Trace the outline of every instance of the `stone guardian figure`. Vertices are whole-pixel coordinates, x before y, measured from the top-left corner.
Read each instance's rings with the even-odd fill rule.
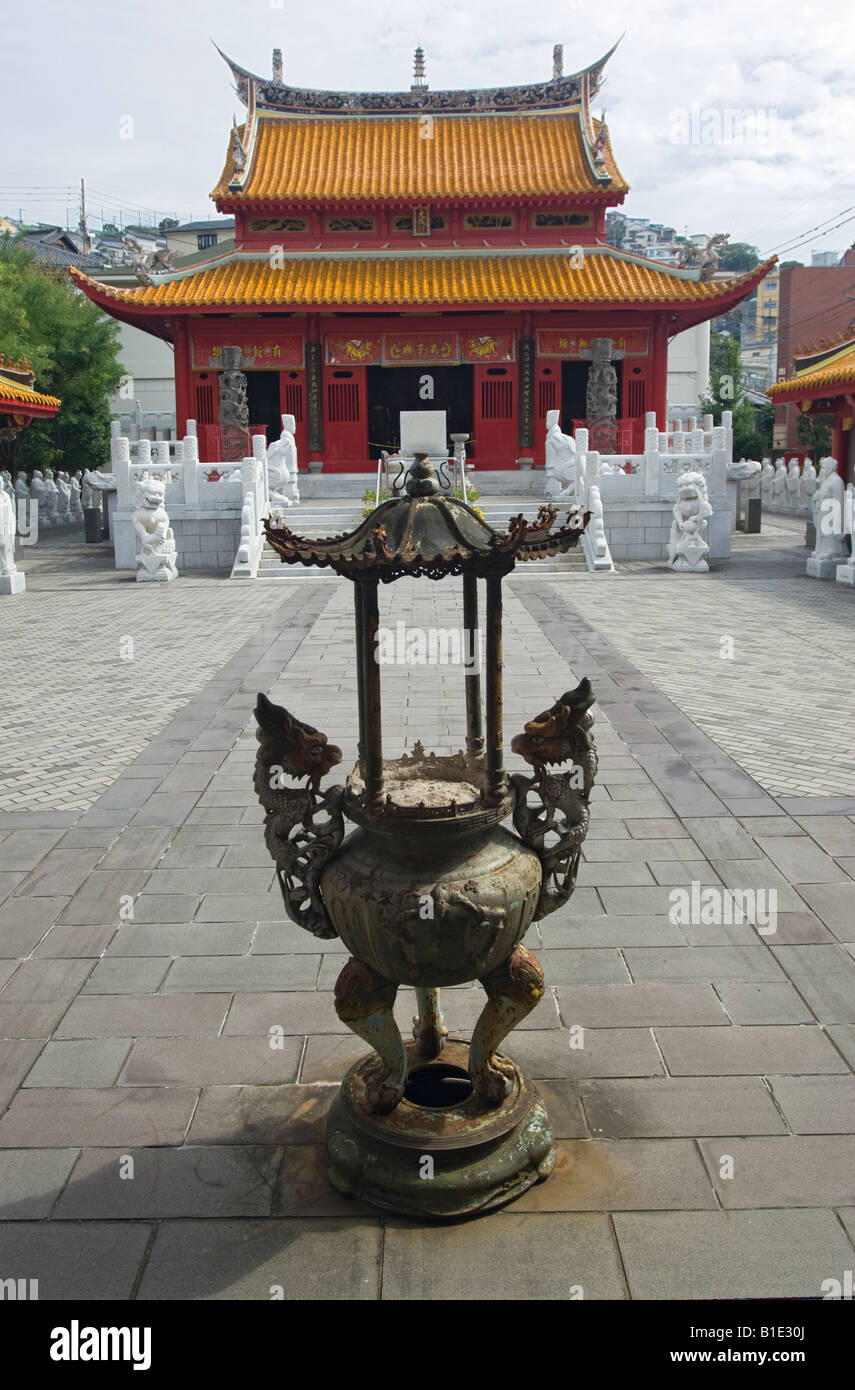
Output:
[[[136,577],[138,582],[168,582],[178,577],[176,565],[176,546],[165,505],[165,482],[144,476],[137,481],[135,492],[136,509],[133,514],[133,525],[137,543],[137,572]]]
[[[837,566],[849,559],[849,552],[845,537],[844,485],[837,468],[837,461],[831,457],[821,459],[817,490],[813,500],[813,512],[816,535],[815,550],[807,559],[806,572],[809,576],[821,579],[835,579]]]
[[[576,500],[578,491],[577,482],[581,465],[574,439],[562,433],[559,423],[560,413],[557,409],[547,411],[546,418],[545,471],[546,476],[545,495],[548,500]]]
[[[709,518],[713,511],[708,499],[706,480],[701,472],[688,471],[678,478],[678,497],[673,509],[673,518],[668,547],[668,566],[674,571],[688,573],[706,573],[709,568],[706,558],[709,548],[706,537]]]
[[[17,527],[15,505],[5,489],[0,489],[0,594],[10,595],[22,592],[25,588],[25,577],[17,568],[14,558],[14,552]]]

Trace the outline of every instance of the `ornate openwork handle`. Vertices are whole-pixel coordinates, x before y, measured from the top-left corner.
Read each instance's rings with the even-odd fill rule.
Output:
[[[319,781],[341,758],[340,750],[327,742],[327,736],[291,716],[288,711],[259,694],[255,714],[259,727],[256,734],[259,741],[253,784],[265,814],[265,841],[275,864],[286,911],[293,922],[321,939],[330,939],[338,935],[329,918],[320,891],[320,875],[343,840],[342,786],[333,786],[320,793]],[[287,779],[308,778],[304,787],[288,786]]]
[[[517,774],[510,779],[517,796],[513,819],[518,835],[540,858],[544,878],[534,918],[538,920],[566,903],[573,891],[590,816],[588,801],[597,771],[597,754],[592,733],[593,719],[590,709],[596,699],[586,677],[576,689],[563,695],[552,707],[525,725],[525,732],[512,739],[512,750],[525,758],[536,770],[533,778]],[[572,765],[567,772],[549,772],[546,767],[570,760]]]

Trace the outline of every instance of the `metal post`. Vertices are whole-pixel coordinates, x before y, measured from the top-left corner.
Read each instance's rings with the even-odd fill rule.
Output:
[[[474,663],[472,669],[466,671],[464,676],[465,688],[467,738],[467,750],[470,756],[482,756],[484,751],[484,742],[480,671],[480,635],[478,623],[478,604],[477,581],[476,575],[466,570],[463,575],[463,614],[465,651]]]
[[[505,787],[505,776],[503,762],[502,683],[502,603],[501,576],[488,576],[486,582],[487,628],[486,635],[487,691],[486,730],[486,748],[488,789],[495,793],[501,793]]]
[[[364,654],[365,640],[361,595],[361,582],[355,581],[353,585],[355,614],[355,632],[357,679],[358,719],[358,762],[361,775],[365,776],[364,761],[367,742],[365,724]]]
[[[361,602],[362,656],[364,716],[364,754],[366,799],[369,803],[379,801],[383,789],[382,738],[380,668],[376,659],[379,619],[377,579],[365,579],[357,582]]]

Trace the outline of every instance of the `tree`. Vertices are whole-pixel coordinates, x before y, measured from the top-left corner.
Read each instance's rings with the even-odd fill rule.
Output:
[[[770,403],[755,408],[746,397],[738,342],[734,336],[711,329],[710,351],[710,382],[707,394],[700,401],[701,412],[712,414],[716,425],[720,424],[723,411],[731,409],[733,417],[733,450],[735,458],[761,458],[771,449],[774,409]]]
[[[7,234],[0,242],[0,344],[8,356],[29,358],[36,377],[36,389],[62,398],[62,407],[53,420],[36,420],[18,436],[16,466],[25,469],[60,467],[70,470],[93,467],[109,454],[110,421],[109,400],[124,374],[118,360],[118,326],[76,289],[64,270],[46,272],[35,265],[31,249],[16,245]]]
[[[114,223],[108,222],[103,224],[102,229],[102,233],[109,235],[119,235],[119,227]]]
[[[179,222],[177,218],[165,217],[158,223],[158,229],[163,233],[165,233],[171,229],[179,226]]]
[[[718,264],[717,269],[740,273],[754,269],[760,262],[758,248],[742,242],[736,242],[725,245],[718,253]]]
[[[814,451],[815,460],[831,454],[833,416],[829,414],[821,415],[799,412],[797,419],[797,436],[799,444]]]

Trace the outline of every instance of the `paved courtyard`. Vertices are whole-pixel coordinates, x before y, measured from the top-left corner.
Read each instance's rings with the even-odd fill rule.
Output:
[[[286,922],[251,783],[255,692],[262,689],[343,746],[342,773],[355,759],[356,721],[351,586],[331,579],[242,583],[186,577],[162,590],[116,577],[102,549],[53,542],[21,558],[29,589],[0,612],[6,718],[0,808],[0,1278],[39,1278],[40,1298],[132,1298],[365,1299],[567,1298],[580,1286],[587,1300],[814,1297],[855,1260],[855,759],[845,723],[851,689],[852,593],[802,578],[804,551],[784,526],[737,542],[733,561],[708,579],[673,577],[654,565],[626,565],[618,576],[537,577],[534,565],[505,585],[505,739],[585,674],[595,686],[600,770],[577,891],[569,905],[528,934],[550,988],[507,1047],[539,1082],[559,1140],[555,1174],[502,1211],[472,1223],[431,1228],[350,1203],[328,1188],[323,1159],[323,1117],[344,1069],[366,1049],[337,1020],[331,992],[345,953]],[[384,669],[385,746],[393,754],[419,737],[440,752],[458,747],[463,729],[462,677],[452,668]],[[671,921],[671,890],[691,884],[777,892],[777,926]],[[459,625],[459,583],[398,582],[381,593],[381,614],[423,627]],[[446,991],[443,1004],[451,1031],[470,1030],[484,997],[476,985]],[[413,1000],[401,990],[398,1019],[409,1020]]]

